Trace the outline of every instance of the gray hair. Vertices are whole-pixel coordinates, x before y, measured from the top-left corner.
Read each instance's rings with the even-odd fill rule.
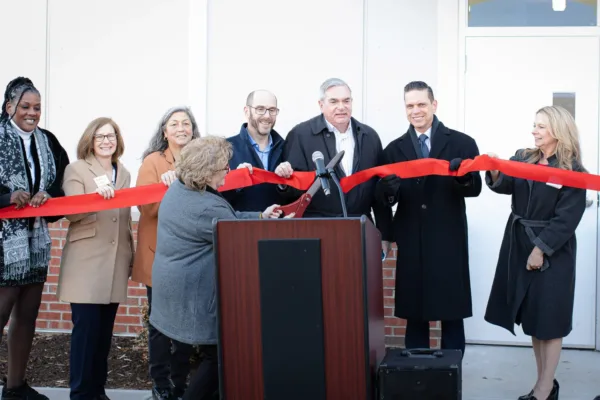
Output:
[[[346,82],[341,79],[337,78],[329,78],[321,84],[320,89],[320,100],[324,100],[325,98],[326,91],[333,87],[342,86],[346,86],[350,92],[352,92],[349,86]]]
[[[194,116],[190,108],[186,106],[177,106],[172,108],[171,108],[163,115],[149,143],[148,147],[144,152],[142,156],[142,160],[146,158],[148,155],[158,151],[165,151],[168,147],[168,142],[164,137],[164,131],[167,123],[173,114],[180,112],[186,112],[192,123],[192,140],[200,137],[200,133]]]

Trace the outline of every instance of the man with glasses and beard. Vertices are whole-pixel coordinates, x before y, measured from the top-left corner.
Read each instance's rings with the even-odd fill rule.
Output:
[[[265,90],[255,90],[248,95],[244,109],[247,122],[242,124],[239,134],[227,139],[233,146],[233,155],[229,164],[231,169],[248,168],[251,174],[254,167],[273,172],[282,177],[289,178],[293,172],[289,163],[281,161],[285,140],[273,129],[279,112],[277,105],[277,99],[273,93]],[[273,204],[282,204],[282,200],[276,185],[267,183],[256,185],[228,191],[222,193],[236,211],[250,211],[264,208]]]

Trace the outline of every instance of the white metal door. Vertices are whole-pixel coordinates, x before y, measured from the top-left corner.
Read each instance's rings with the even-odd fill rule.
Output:
[[[575,98],[575,118],[580,132],[584,164],[590,173],[598,174],[598,111],[599,41],[597,37],[466,37],[465,99],[465,132],[476,139],[481,153],[494,152],[505,160],[513,155],[516,149],[533,146],[531,131],[536,111],[543,106],[552,105],[559,93],[567,93],[567,97]],[[504,229],[510,210],[510,196],[495,194],[485,186],[477,199],[469,199],[467,206],[469,222],[470,266],[473,297],[474,316],[466,321],[467,341],[474,343],[530,344],[530,338],[524,335],[520,327],[516,328],[516,337],[503,329],[490,324],[483,319],[494,274]],[[565,339],[565,346],[580,347],[595,347],[597,239],[597,192],[588,191],[588,199],[595,201],[587,209],[577,231],[578,244],[573,332]]]

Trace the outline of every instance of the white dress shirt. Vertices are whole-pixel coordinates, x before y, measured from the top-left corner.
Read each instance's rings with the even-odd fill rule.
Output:
[[[346,132],[342,133],[337,130],[330,122],[325,119],[328,128],[330,132],[334,133],[336,141],[336,150],[338,153],[344,149],[345,153],[340,163],[340,165],[343,169],[347,177],[352,174],[353,160],[355,146],[355,142],[352,129],[351,122],[349,122]]]

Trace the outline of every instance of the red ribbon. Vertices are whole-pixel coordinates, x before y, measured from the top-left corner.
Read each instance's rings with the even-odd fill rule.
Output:
[[[518,178],[579,188],[600,191],[600,176],[581,172],[569,171],[547,166],[529,164],[521,162],[504,160],[493,158],[486,155],[482,155],[471,159],[464,160],[457,172],[449,171],[449,161],[434,159],[423,159],[386,165],[358,172],[340,180],[343,191],[347,192],[356,186],[374,176],[384,177],[391,174],[395,174],[402,178],[412,178],[430,175],[451,176],[461,176],[471,172],[499,170],[506,175]]]
[[[600,191],[600,176],[591,174],[564,170],[551,167],[497,159],[482,154],[474,159],[464,160],[457,172],[449,171],[449,161],[434,159],[422,159],[385,165],[358,172],[339,181],[345,194],[358,185],[376,176],[380,177],[395,174],[402,178],[412,178],[432,175],[447,176],[461,176],[471,172],[498,170],[513,177],[591,190]],[[145,205],[160,202],[167,190],[166,186],[160,183],[115,191],[115,197],[107,201],[96,193],[49,199],[43,206],[36,208],[28,206],[20,210],[10,207],[0,209],[0,219],[69,215]],[[231,171],[227,176],[225,183],[219,190],[226,191],[264,183],[289,185],[300,190],[307,190],[314,181],[315,172],[295,172],[290,179],[282,178],[271,172],[255,168],[252,175],[246,168]]]

